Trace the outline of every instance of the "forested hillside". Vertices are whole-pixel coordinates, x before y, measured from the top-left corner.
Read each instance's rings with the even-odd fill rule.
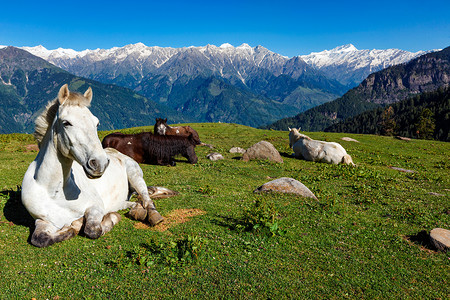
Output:
[[[325,131],[371,134],[394,135],[400,135],[405,137],[416,138],[438,139],[444,141],[450,141],[449,137],[450,119],[450,87],[442,88],[434,92],[426,93],[398,102],[386,107],[380,107],[374,110],[368,111],[339,123],[333,125],[325,129]]]

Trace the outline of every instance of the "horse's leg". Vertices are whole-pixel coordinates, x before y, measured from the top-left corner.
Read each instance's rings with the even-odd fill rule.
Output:
[[[190,164],[196,164],[198,160],[197,156],[195,152],[195,147],[193,146],[187,148],[187,158]]]
[[[83,222],[83,218],[73,221],[70,226],[65,226],[59,230],[55,226],[48,222],[41,219],[36,219],[35,224],[35,229],[32,235],[31,240],[31,244],[37,247],[46,247],[58,242],[60,242],[72,238],[78,234],[82,226]]]
[[[103,211],[96,207],[92,206],[86,210],[84,215],[85,221],[85,225],[84,232],[86,236],[92,239],[95,239],[100,237],[103,233],[101,223],[105,214],[104,213]]]
[[[151,225],[155,225],[163,221],[163,218],[156,209],[154,203],[150,198],[146,183],[143,178],[143,173],[141,169],[137,163],[131,159],[127,159],[125,162],[128,179],[130,186],[141,196],[142,202],[142,206],[147,212],[145,217]],[[130,214],[133,214],[133,210],[140,210],[139,203],[134,206],[130,212]],[[142,217],[142,213],[138,215]],[[142,221],[145,219],[137,219]]]
[[[115,225],[122,219],[119,213],[113,212],[108,213],[105,215],[99,208],[91,207],[86,210],[85,215],[85,225],[84,232],[87,237],[94,239],[98,238],[103,235],[110,231],[113,227]]]

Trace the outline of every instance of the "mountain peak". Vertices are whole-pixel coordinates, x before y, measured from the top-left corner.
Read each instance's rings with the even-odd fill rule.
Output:
[[[234,46],[228,43],[223,43],[219,48],[225,49],[226,48],[234,48]]]
[[[358,49],[352,44],[347,44],[335,48],[329,51],[332,52],[351,52],[358,51]]]
[[[241,44],[241,45],[236,48],[238,49],[253,49],[251,46],[246,43],[245,43]]]

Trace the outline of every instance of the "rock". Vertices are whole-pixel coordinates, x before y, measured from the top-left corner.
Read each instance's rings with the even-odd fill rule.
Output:
[[[202,143],[198,146],[205,146],[211,149],[215,148],[214,147],[213,145],[204,143]]]
[[[274,146],[270,143],[266,141],[261,141],[248,148],[245,152],[242,158],[244,161],[248,161],[254,159],[268,159],[275,162],[282,163],[283,163],[283,158],[282,160],[281,156]]]
[[[446,252],[450,247],[450,230],[440,228],[436,228],[430,231],[430,239],[433,245],[440,251],[444,251]]]
[[[303,197],[307,197],[317,199],[317,197],[303,184],[295,179],[286,177],[283,177],[266,183],[254,190],[254,193],[272,192],[297,194]]]
[[[444,196],[446,195],[434,192],[428,192],[427,194],[435,196]]]
[[[355,142],[359,143],[360,142],[352,138],[348,137],[342,137],[341,140],[353,142]]]
[[[211,153],[206,156],[206,157],[212,161],[215,161],[224,159],[224,158],[220,153],[214,152],[215,153]]]
[[[389,167],[389,168],[402,172],[411,173],[415,173],[415,171],[401,168],[396,167],[392,167],[393,166]]]
[[[395,138],[400,140],[407,141],[411,141],[411,139],[406,137],[396,136]]]
[[[238,153],[242,154],[245,153],[246,150],[240,147],[233,147],[228,151],[231,153]]]

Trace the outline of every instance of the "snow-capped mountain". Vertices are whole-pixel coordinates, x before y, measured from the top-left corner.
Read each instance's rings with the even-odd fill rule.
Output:
[[[149,47],[140,43],[115,48],[78,51],[64,49],[48,50],[41,46],[21,48],[48,61],[76,75],[85,77],[105,83],[110,83],[133,89],[143,95],[158,102],[172,104],[175,108],[175,103],[179,104],[180,99],[169,101],[172,88],[175,83],[186,86],[193,80],[204,80],[211,77],[219,78],[240,89],[244,88],[258,95],[302,109],[332,100],[346,92],[346,88],[335,80],[330,80],[319,71],[305,63],[300,57],[289,58],[271,51],[261,46],[252,47],[246,44],[235,47],[229,44],[224,44],[220,46],[210,45],[199,47],[168,48],[156,47]]]
[[[261,46],[252,47],[246,44],[235,47],[227,43],[220,46],[211,45],[196,47],[173,48],[169,47],[149,47],[141,43],[107,49],[101,49],[78,51],[60,48],[53,50],[48,50],[42,46],[30,47],[21,47],[25,50],[77,75],[134,88],[147,74],[158,75],[168,75],[172,82],[176,80],[181,76],[211,75],[215,74],[233,81],[239,80],[244,84],[259,71],[263,69],[270,72],[274,76],[285,74],[296,80],[305,73],[326,75],[330,79],[335,80],[348,87],[356,86],[370,74],[390,66],[407,62],[431,51],[419,51],[414,53],[398,49],[376,50],[359,50],[352,44],[344,45],[332,49],[291,58],[277,54]],[[124,85],[124,79],[133,81]],[[317,73],[314,69],[322,72]]]
[[[112,80],[120,75],[131,76],[138,81],[150,73],[157,75],[169,75],[172,82],[184,75],[192,76],[204,73],[217,74],[226,78],[236,78],[244,82],[254,73],[255,69],[263,69],[270,70],[273,75],[278,76],[284,72],[284,67],[289,58],[270,51],[262,46],[258,46],[253,48],[246,44],[236,47],[229,44],[224,44],[219,47],[211,45],[201,47],[165,48],[155,46],[150,48],[141,43],[137,43],[115,48],[78,51],[60,48],[53,50],[48,50],[42,46],[32,47],[23,47],[23,49],[77,75],[95,79],[98,76]],[[303,71],[311,68],[301,61]]]
[[[399,64],[405,63],[431,51],[419,51],[414,53],[398,49],[376,50],[358,50],[353,44],[348,44],[329,50],[325,50],[321,52],[314,52],[308,55],[302,55],[301,58],[310,65],[325,73],[328,77],[336,79],[341,83],[348,86],[356,86],[370,74],[388,67]]]

